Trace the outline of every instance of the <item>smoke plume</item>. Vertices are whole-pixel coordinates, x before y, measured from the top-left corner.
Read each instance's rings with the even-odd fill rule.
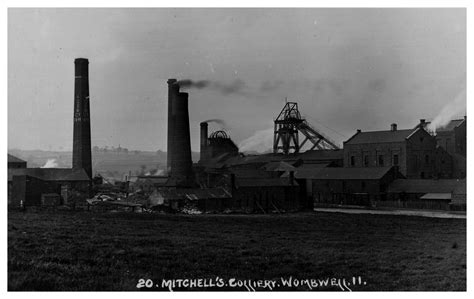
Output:
[[[195,81],[188,79],[183,80],[179,80],[177,83],[180,87],[185,88],[191,88],[202,89],[206,88],[217,91],[223,94],[223,95],[243,93],[243,89],[244,89],[246,85],[244,81],[237,79],[230,83],[224,83],[215,81],[203,80]]]
[[[461,114],[465,112],[466,108],[466,90],[464,89],[459,93],[453,101],[444,106],[440,112],[431,122],[427,127],[428,131],[432,132],[436,132],[436,129],[445,127],[450,121]]]
[[[227,126],[227,125],[224,120],[220,119],[211,119],[203,121],[206,123],[215,123],[222,127],[222,128],[226,128]]]
[[[243,152],[254,151],[261,153],[265,152],[272,149],[273,143],[273,138],[274,128],[269,129],[261,130],[255,132],[255,134],[239,143],[239,151]]]
[[[48,159],[47,162],[40,168],[54,168],[58,167],[58,165],[56,161],[56,159]]]

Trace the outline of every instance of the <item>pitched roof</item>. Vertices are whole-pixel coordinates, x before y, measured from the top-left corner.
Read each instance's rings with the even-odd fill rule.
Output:
[[[295,172],[295,178],[302,179],[330,180],[373,180],[380,179],[389,172],[392,167],[387,166],[387,167],[336,167],[305,169],[297,169]]]
[[[388,187],[387,192],[392,193],[398,193],[402,192],[409,193],[451,193],[456,190],[459,193],[466,189],[466,180],[456,179],[441,179],[437,180],[421,179],[397,179],[392,182]]]
[[[438,132],[443,131],[451,131],[455,128],[462,124],[465,120],[466,119],[458,119],[456,120],[451,120],[446,126],[438,128],[437,129],[436,131]]]
[[[238,178],[251,178],[258,179],[265,178],[269,178],[273,176],[273,174],[262,169],[231,169],[231,173],[232,173]]]
[[[420,197],[420,199],[437,200],[451,200],[452,195],[450,194],[452,193],[426,193],[426,194]]]
[[[286,187],[294,185],[294,186],[298,186],[299,185],[295,182],[294,181],[292,185],[288,178],[264,178],[260,179],[246,178],[236,178],[236,183],[237,187],[268,187],[281,186]]]
[[[8,154],[8,163],[25,163],[27,162],[19,158],[12,155]]]
[[[275,172],[282,171],[291,171],[295,169],[295,167],[290,164],[283,161],[277,161],[273,162],[270,162],[264,165],[262,168],[263,169],[267,171],[271,171]]]
[[[379,143],[402,142],[406,140],[409,136],[418,129],[407,129],[403,130],[390,131],[392,130],[384,131],[379,131],[359,132],[355,134],[355,135],[345,142],[345,144],[358,144]]]
[[[66,168],[17,168],[13,169],[8,169],[8,180],[11,181],[13,176],[22,175],[26,175],[40,179],[46,181],[90,181],[89,177],[83,169],[77,170]]]

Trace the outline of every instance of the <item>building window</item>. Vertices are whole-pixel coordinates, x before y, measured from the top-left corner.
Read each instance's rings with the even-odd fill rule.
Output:
[[[429,164],[429,155],[425,155],[425,163],[428,164]]]
[[[350,164],[351,166],[355,166],[355,158],[356,157],[352,156],[350,158]]]
[[[424,139],[423,137],[420,137],[420,142],[422,143]]]
[[[420,173],[420,178],[423,179],[425,178],[425,173],[423,172]]]
[[[398,154],[395,154],[393,157],[393,165],[398,166],[399,162],[399,158]]]
[[[378,158],[378,162],[379,166],[384,166],[384,159],[383,155],[379,155]]]
[[[361,185],[362,190],[365,191],[366,187],[366,183],[364,182],[362,182]]]
[[[369,166],[369,157],[370,156],[366,155],[364,157],[364,166],[367,166],[365,167]]]

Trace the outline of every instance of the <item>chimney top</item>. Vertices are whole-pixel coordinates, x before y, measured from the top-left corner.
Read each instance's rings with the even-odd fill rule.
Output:
[[[168,79],[167,82],[169,84],[173,84],[177,82],[177,79]]]
[[[391,129],[392,133],[393,131],[397,131],[397,124],[396,123],[392,123],[391,125]]]
[[[361,129],[357,129],[357,133],[361,133]]]
[[[84,58],[77,58],[73,61],[77,64],[78,63],[87,63],[87,64],[89,63],[88,59]]]
[[[426,120],[424,119],[420,119],[420,124],[425,124]]]
[[[206,122],[202,122],[201,121],[200,126],[208,126],[208,123]]]

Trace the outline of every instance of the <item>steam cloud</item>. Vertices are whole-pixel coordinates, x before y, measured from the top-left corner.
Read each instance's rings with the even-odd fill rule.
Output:
[[[243,89],[244,89],[246,85],[244,81],[237,79],[232,82],[228,84],[220,82],[214,81],[205,80],[195,81],[188,79],[184,79],[186,80],[181,80],[176,83],[181,87],[186,88],[192,88],[201,89],[208,88],[219,92],[225,95],[232,94],[236,94],[243,93]]]
[[[466,108],[466,90],[464,89],[459,93],[453,101],[447,104],[433,120],[428,126],[427,129],[432,132],[436,132],[436,129],[445,127],[452,119],[458,116],[464,112]]]
[[[58,162],[57,164],[56,159],[48,159],[47,162],[40,168],[54,168],[58,167]]]
[[[273,138],[274,128],[269,129],[261,130],[255,132],[255,134],[239,143],[239,150],[242,152],[255,151],[261,153],[265,152],[271,149],[273,145]]]

